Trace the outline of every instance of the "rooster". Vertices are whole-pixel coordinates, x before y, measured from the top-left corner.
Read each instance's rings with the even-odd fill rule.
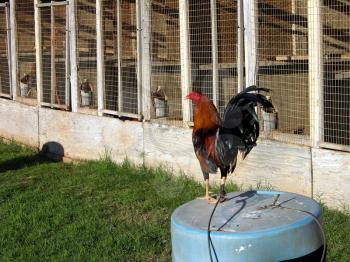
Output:
[[[220,196],[221,201],[225,201],[225,184],[228,173],[232,173],[236,167],[238,151],[242,154],[242,158],[245,158],[256,144],[259,134],[259,123],[255,108],[258,104],[262,105],[264,111],[271,112],[273,105],[265,96],[258,93],[260,91],[269,92],[269,89],[250,86],[238,94],[229,101],[224,111],[223,119],[221,119],[215,105],[204,95],[199,92],[191,92],[186,97],[194,102],[194,124],[192,138],[195,153],[199,161],[205,182],[205,198],[210,204],[216,200],[209,195],[209,173],[216,173],[219,167],[221,173]]]

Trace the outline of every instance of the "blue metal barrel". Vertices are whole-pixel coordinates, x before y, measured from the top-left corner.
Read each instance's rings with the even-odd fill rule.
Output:
[[[322,215],[320,205],[310,198],[296,194],[283,192],[257,191],[249,191],[242,193],[231,193],[227,195],[228,200],[218,205],[211,220],[210,245],[213,261],[257,262],[262,261],[270,262],[277,261],[320,261],[323,249],[323,236],[320,227],[322,223]],[[201,262],[210,261],[208,241],[208,224],[214,205],[200,199],[196,199],[181,206],[174,211],[171,218],[172,257],[173,262]],[[276,205],[272,206],[278,196]],[[308,213],[302,212],[295,210],[302,210]],[[315,221],[315,217],[319,222]]]

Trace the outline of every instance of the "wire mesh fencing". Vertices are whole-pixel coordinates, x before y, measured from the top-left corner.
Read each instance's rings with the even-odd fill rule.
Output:
[[[227,104],[232,97],[237,94],[237,60],[238,30],[237,1],[227,0],[217,0],[216,4],[217,6],[217,23],[218,67],[218,101],[217,105],[220,113],[222,115]]]
[[[201,92],[211,99],[216,105],[220,114],[222,115],[227,103],[237,92],[237,1],[228,1],[224,0],[210,1],[201,1],[193,0],[189,2],[189,19],[190,41],[191,59],[192,67],[191,72],[193,89]]]
[[[104,0],[103,5],[104,49],[105,73],[105,109],[109,110],[109,113],[117,112],[120,114],[124,113],[131,114],[138,114],[138,99],[137,76],[137,37],[136,14],[136,1],[128,1],[124,0],[114,1]]]
[[[323,24],[322,23],[323,35],[322,39],[323,49],[323,68],[324,80],[323,85],[324,127],[324,142],[329,143],[346,146],[350,145],[350,37],[349,33],[350,23],[350,6],[348,2],[342,1],[323,1],[322,12],[321,12]]]
[[[127,113],[138,114],[138,91],[137,80],[138,82],[137,73],[137,37],[136,0],[120,0],[121,30],[121,56],[120,54],[121,63],[120,68],[122,77],[121,86],[121,92],[122,100],[121,111]]]
[[[181,49],[188,46],[191,82],[190,89],[200,91],[214,101],[221,115],[230,98],[237,93],[237,82],[238,8],[236,0],[188,0],[184,11],[179,9],[179,0],[150,0],[150,31],[151,109],[151,120],[178,126],[183,126],[183,96],[181,82]],[[309,81],[311,73],[309,61],[312,54],[309,49],[310,17],[319,15],[310,13],[310,2],[303,0],[255,0],[255,9],[244,14],[255,16],[256,51],[257,57],[257,85],[272,89],[270,95],[277,112],[269,115],[259,112],[263,137],[290,143],[310,144],[311,125],[314,115]],[[141,65],[138,59],[138,34],[137,0],[103,0],[102,24],[103,28],[104,82],[103,100],[105,113],[129,116],[139,115],[140,101],[138,69]],[[331,145],[350,146],[350,38],[349,34],[350,20],[350,5],[345,1],[324,0],[321,9],[322,33],[322,67],[323,71],[322,116],[322,141]],[[44,1],[37,6],[41,16],[41,34],[43,81],[41,100],[45,106],[68,108],[70,95],[69,88],[70,63],[69,58],[70,49],[66,1],[52,2]],[[36,72],[34,1],[16,0],[17,44],[17,64],[12,66],[10,57],[11,47],[9,7],[8,2],[0,2],[0,95],[10,97],[11,89],[11,67],[16,66],[18,70],[18,80],[17,95],[35,98],[37,93]],[[76,0],[78,79],[79,103],[81,107],[97,108],[97,80],[96,1]],[[180,43],[180,12],[187,12],[188,43]]]
[[[78,76],[79,90],[78,88],[79,98],[79,106],[84,107],[97,108],[97,59],[96,36],[96,1],[79,0],[76,1],[77,23],[76,27],[77,29],[77,44]]]
[[[22,97],[36,98],[37,94],[36,73],[36,62],[35,39],[35,30],[34,7],[34,0],[16,0],[16,12],[17,34],[17,56],[19,83],[17,94]]]
[[[104,48],[104,64],[105,76],[104,105],[105,109],[113,111],[118,111],[118,79],[119,75],[118,60],[118,38],[117,15],[117,1],[105,0],[103,2],[103,26]]]
[[[182,101],[181,78],[180,49],[179,7],[179,0],[153,0],[151,3],[151,44],[151,90],[152,118],[164,123],[175,125],[182,125]]]
[[[271,115],[262,113],[263,131],[269,131],[264,133],[271,138],[286,142],[309,143],[310,127],[308,69],[308,18],[307,1],[299,0],[286,1],[278,0],[270,0],[266,1],[256,0],[255,12],[258,31],[257,42],[257,63],[258,69],[257,82],[260,87],[266,87],[271,89],[270,96],[278,114]],[[273,122],[273,127],[268,123],[269,121]]]
[[[45,105],[62,108],[66,108],[68,103],[66,99],[69,99],[69,96],[66,96],[69,85],[68,80],[69,71],[68,64],[68,56],[69,50],[67,44],[67,36],[68,32],[67,27],[67,8],[65,4],[61,5],[49,6],[40,7],[41,17],[42,61],[43,75],[42,100]]]
[[[213,100],[213,77],[212,40],[212,31],[211,8],[210,0],[201,1],[199,0],[189,0],[189,33],[191,64],[192,88],[195,91],[200,91],[209,98]]]
[[[9,43],[10,38],[9,34],[10,32],[9,5],[8,1],[0,4],[0,96],[10,97],[11,93],[10,69],[10,52],[9,54],[10,47]]]

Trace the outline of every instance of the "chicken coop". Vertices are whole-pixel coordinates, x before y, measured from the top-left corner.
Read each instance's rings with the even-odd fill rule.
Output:
[[[311,159],[313,149],[330,149],[336,152],[350,152],[350,2],[343,0],[150,0],[80,0],[58,1],[34,0],[1,0],[0,8],[0,102],[38,109],[39,121],[41,110],[47,114],[64,115],[74,120],[79,115],[97,117],[101,123],[107,119],[131,120],[144,128],[145,123],[153,125],[156,134],[158,127],[167,127],[188,132],[193,124],[193,105],[184,97],[192,90],[200,91],[211,99],[221,114],[230,98],[251,84],[271,89],[269,96],[275,106],[275,111],[266,115],[258,108],[262,140],[306,148]],[[44,125],[39,124],[38,139],[42,138],[39,131]],[[50,124],[56,120],[52,115]]]

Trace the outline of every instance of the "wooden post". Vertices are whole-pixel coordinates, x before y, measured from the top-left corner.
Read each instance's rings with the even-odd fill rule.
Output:
[[[182,111],[184,126],[188,125],[191,119],[191,105],[189,100],[184,97],[190,92],[192,87],[191,74],[191,63],[189,41],[189,31],[188,0],[179,0],[179,4],[180,34],[181,71],[182,98]]]
[[[55,21],[54,10],[54,6],[52,6],[50,7],[51,15],[51,93],[50,91],[51,97],[50,102],[52,107],[55,103],[56,82],[56,78],[55,61],[55,41],[56,37],[55,30]]]
[[[239,0],[237,1],[238,5],[238,20],[237,18],[238,26],[238,38],[237,59],[237,73],[238,77],[237,88],[237,92],[241,92],[244,88],[244,25],[243,4],[243,0]]]
[[[35,26],[35,38],[36,58],[36,72],[37,92],[37,100],[38,106],[40,106],[42,101],[43,101],[43,94],[42,90],[43,86],[42,65],[42,49],[41,28],[41,14],[40,9],[37,5],[39,4],[40,0],[34,0],[34,6]]]
[[[292,52],[293,56],[296,56],[297,54],[297,37],[295,33],[296,31],[296,25],[294,22],[292,25]],[[296,14],[297,8],[297,4],[296,0],[292,0],[291,3],[291,7],[292,15],[295,16]]]
[[[244,20],[244,25],[245,31],[244,29],[245,57],[246,87],[256,84],[256,77],[258,68],[257,65],[257,27],[256,29],[257,18],[256,5],[255,0],[243,0]]]
[[[7,47],[6,45],[7,50],[8,70],[7,74],[9,75],[9,94],[4,94],[2,90],[2,86],[1,79],[0,80],[0,95],[5,96],[9,97],[7,98],[12,98],[12,64],[11,45],[11,27],[10,14],[10,10],[9,3],[3,3],[5,4],[0,3],[0,8],[4,8],[5,9],[6,23],[6,37]]]
[[[117,47],[118,67],[118,111],[121,112],[123,111],[123,101],[122,72],[122,21],[121,14],[122,16],[121,7],[121,1],[117,0]]]
[[[101,116],[103,115],[104,103],[104,93],[105,87],[104,82],[105,84],[104,78],[105,80],[104,58],[104,53],[103,30],[103,4],[102,0],[97,0],[96,3],[96,21],[97,43],[97,93],[98,111],[98,115]]]
[[[138,114],[141,115],[142,110],[141,106],[141,102],[142,96],[141,98],[142,78],[142,55],[141,28],[142,28],[141,23],[141,4],[142,0],[136,0],[136,13],[137,33],[137,96]]]
[[[151,23],[150,19],[151,15],[151,0],[142,0],[140,8],[141,14],[141,19],[142,51],[141,49],[142,57],[142,88],[143,86],[142,95],[142,113],[145,120],[151,120],[151,72],[152,68],[151,61],[151,52],[150,54],[151,45],[150,41],[151,37]]]
[[[211,0],[211,29],[212,57],[212,64],[213,94],[213,101],[214,105],[218,106],[218,54],[218,50],[217,29],[217,9],[216,0]]]
[[[308,0],[308,17],[309,25],[308,29],[309,59],[309,77],[310,121],[310,134],[311,142],[313,147],[318,147],[321,142],[323,142],[323,127],[324,123],[323,104],[323,59],[322,36],[321,4],[321,0]]]
[[[78,73],[77,50],[77,45],[76,22],[76,13],[75,8],[76,4],[76,0],[70,0],[69,3],[69,20],[70,42],[70,64],[71,68],[70,72],[70,76],[71,104],[71,111],[74,112],[78,112]]]
[[[70,107],[70,43],[71,45],[69,34],[69,27],[70,23],[69,19],[66,18],[66,54],[65,73],[65,105],[67,109]],[[66,8],[66,14],[69,14],[69,5],[67,5]]]
[[[13,100],[16,100],[17,96],[18,77],[18,64],[17,43],[17,31],[16,18],[16,14],[15,10],[16,2],[15,0],[10,0],[10,21],[11,35],[10,33],[11,39],[11,47],[10,51],[11,57],[11,86],[12,96]]]

